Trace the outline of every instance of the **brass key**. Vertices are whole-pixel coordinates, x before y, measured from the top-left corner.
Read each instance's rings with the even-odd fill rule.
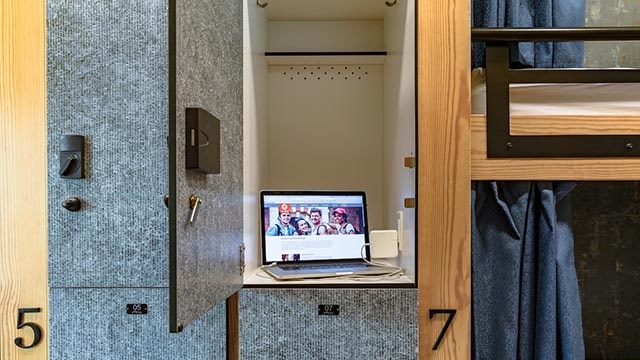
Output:
[[[193,194],[191,194],[189,198],[190,208],[192,209],[189,221],[189,224],[193,224],[196,218],[196,214],[198,210],[199,206],[203,201],[202,199],[197,196]]]

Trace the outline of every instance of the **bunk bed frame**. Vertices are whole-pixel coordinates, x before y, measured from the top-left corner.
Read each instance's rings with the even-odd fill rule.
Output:
[[[471,115],[470,95],[471,69],[470,57],[472,40],[489,42],[497,45],[496,50],[489,50],[491,56],[504,52],[506,41],[539,41],[628,40],[640,40],[640,28],[608,29],[543,29],[510,31],[470,29],[470,2],[466,0],[432,0],[418,2],[417,56],[418,142],[418,237],[420,256],[418,272],[420,329],[419,336],[420,359],[469,359],[471,353],[471,180],[640,180],[640,116],[606,116],[602,115],[566,116],[513,116],[509,120],[508,101],[493,98],[496,93],[508,94],[504,80],[487,79],[488,98],[492,97],[486,115]],[[582,70],[582,75],[570,74],[563,70],[554,70],[533,81],[590,82],[640,81],[638,73]],[[492,70],[486,70],[516,81],[530,82],[530,75],[510,75],[504,65],[508,61],[498,59]],[[552,148],[541,152],[533,146],[541,140]],[[567,128],[581,130],[567,135]],[[491,117],[488,130],[486,117]]]

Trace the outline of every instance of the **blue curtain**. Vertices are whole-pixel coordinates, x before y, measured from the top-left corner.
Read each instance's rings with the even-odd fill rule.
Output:
[[[585,0],[472,0],[472,27],[585,27]],[[514,45],[511,49],[511,62],[513,67],[583,67],[583,43],[522,43],[518,46]],[[473,67],[484,67],[485,62],[484,58],[485,48],[484,43],[473,43],[472,48],[473,57],[472,59]]]
[[[472,190],[472,282],[473,304],[473,359],[494,360],[519,359],[584,359],[584,344],[582,331],[581,310],[573,253],[573,240],[569,194],[576,184],[567,182],[474,182]]]
[[[473,358],[482,360],[505,359],[583,359],[585,355],[579,294],[573,255],[573,237],[571,229],[569,193],[574,188],[574,183],[532,182],[474,182],[472,192],[472,232]],[[585,23],[585,0],[472,0],[472,27],[583,27]],[[583,43],[522,43],[511,45],[511,67],[583,67]],[[472,46],[472,62],[474,68],[484,66],[485,45],[475,42]]]

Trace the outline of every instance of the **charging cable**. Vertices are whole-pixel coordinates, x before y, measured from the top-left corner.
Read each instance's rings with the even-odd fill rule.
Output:
[[[364,262],[370,265],[375,266],[393,269],[393,271],[389,273],[380,275],[353,274],[342,276],[337,278],[348,279],[358,281],[379,281],[395,279],[400,278],[403,274],[403,269],[400,267],[371,261],[367,260],[364,254],[365,247],[371,244],[364,244],[361,246],[360,253],[361,257]]]

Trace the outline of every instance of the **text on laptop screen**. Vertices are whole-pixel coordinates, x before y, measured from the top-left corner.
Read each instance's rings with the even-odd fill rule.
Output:
[[[263,194],[262,202],[264,261],[269,262],[275,262],[323,260],[357,259],[361,258],[361,249],[366,240],[365,234],[367,230],[365,201],[364,195],[354,194],[315,194],[311,195],[301,194]]]

